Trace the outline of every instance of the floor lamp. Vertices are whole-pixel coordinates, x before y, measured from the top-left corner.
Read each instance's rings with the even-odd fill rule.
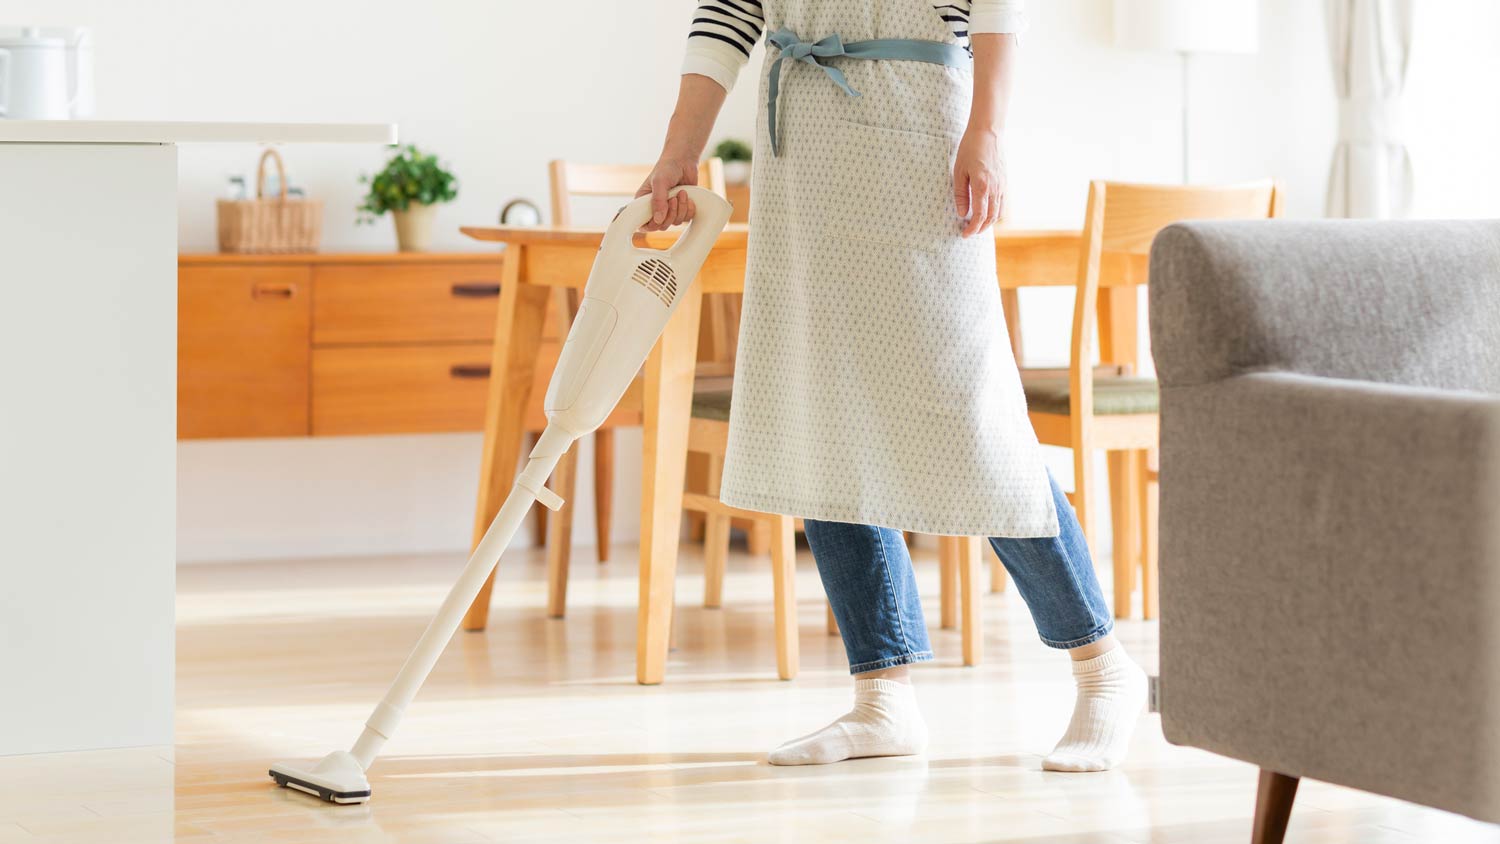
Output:
[[[1255,53],[1258,49],[1258,0],[1113,0],[1114,34],[1115,45],[1120,48],[1178,53],[1181,59],[1182,147],[1182,182],[1189,183],[1190,117],[1190,56],[1197,53]]]

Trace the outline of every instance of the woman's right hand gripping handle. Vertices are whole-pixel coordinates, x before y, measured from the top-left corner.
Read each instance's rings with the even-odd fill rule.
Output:
[[[700,159],[727,93],[721,85],[708,77],[696,74],[685,74],[682,78],[677,105],[669,125],[666,141],[660,158],[635,196],[652,195],[652,218],[641,229],[645,231],[659,231],[690,221],[696,212],[693,202],[684,192],[669,198],[669,191],[681,185],[697,185]]]
[[[671,190],[681,185],[698,185],[698,165],[694,160],[672,159],[663,157],[657,163],[636,196],[652,195],[652,218],[640,228],[644,231],[659,231],[690,221],[696,212],[696,207],[685,191],[672,197],[668,195]]]

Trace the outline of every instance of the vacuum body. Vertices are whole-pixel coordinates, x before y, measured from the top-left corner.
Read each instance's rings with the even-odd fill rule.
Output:
[[[635,247],[633,234],[651,218],[651,196],[641,197],[623,208],[609,227],[584,290],[584,295],[549,385],[544,406],[549,421],[501,509],[474,550],[465,567],[351,750],[333,752],[311,767],[290,763],[278,763],[268,772],[277,785],[297,789],[334,803],[363,803],[372,793],[365,774],[457,629],[465,613],[536,501],[556,510],[564,501],[544,485],[560,459],[577,439],[597,429],[620,401],[690,286],[733,211],[726,199],[699,187],[679,187],[672,193],[687,192],[696,206],[696,216],[672,247],[664,251]]]

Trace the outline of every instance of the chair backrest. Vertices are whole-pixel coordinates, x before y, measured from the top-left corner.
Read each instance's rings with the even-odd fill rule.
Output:
[[[554,224],[564,226],[573,225],[572,197],[633,197],[652,172],[652,165],[601,165],[555,160],[550,163],[551,200]],[[698,185],[723,196],[726,190],[722,159],[714,158],[700,164]]]
[[[1075,426],[1092,413],[1094,333],[1103,255],[1120,254],[1145,259],[1157,234],[1169,225],[1185,220],[1220,219],[1265,219],[1280,216],[1282,191],[1273,180],[1265,180],[1225,186],[1155,185],[1094,181],[1090,185],[1079,263],[1070,366],[1071,409]],[[1131,286],[1148,284],[1148,275],[1144,271],[1109,280],[1111,284]]]
[[[1086,247],[1092,239],[1096,241],[1102,253],[1149,254],[1151,244],[1157,233],[1170,224],[1186,220],[1217,219],[1259,219],[1279,216],[1280,192],[1274,181],[1266,180],[1226,186],[1151,185],[1097,181],[1091,183],[1084,235]]]

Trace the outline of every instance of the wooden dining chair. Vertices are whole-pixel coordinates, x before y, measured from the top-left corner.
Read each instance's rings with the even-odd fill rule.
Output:
[[[717,503],[717,483],[722,467],[728,424],[728,395],[709,389],[695,395],[694,414],[689,434],[689,451],[708,457],[708,481],[715,495],[685,494],[684,508],[706,514],[710,548],[727,548],[729,518],[739,518],[751,524],[768,524],[771,547],[778,675],[789,680],[798,672],[795,595],[795,549],[791,518],[733,510]],[[632,196],[649,175],[651,166],[594,165],[555,160],[551,165],[552,202],[557,225],[573,224],[571,198],[581,196]],[[733,338],[737,336],[738,302],[714,302],[731,298],[718,294],[705,297],[699,346],[699,374],[711,377],[732,374]],[[565,612],[570,523],[561,510],[550,513],[548,552],[549,614],[559,618]],[[596,435],[596,506],[599,517],[600,562],[606,559],[612,465],[605,456],[612,453],[612,432],[602,428]],[[699,184],[723,196],[725,191],[722,162],[715,157],[700,166]],[[560,290],[559,304],[570,323],[577,309],[577,290]],[[567,495],[571,488],[573,466],[565,476],[561,465],[555,476],[559,494]],[[722,585],[723,557],[708,569],[718,573],[717,582]],[[708,517],[710,508],[723,518]]]
[[[796,521],[792,516],[746,511],[723,503],[718,496],[728,437],[732,389],[695,391],[688,431],[688,450],[708,456],[710,470],[705,491],[684,490],[683,509],[702,513],[705,519],[704,564],[705,577],[704,606],[712,609],[722,605],[723,584],[729,545],[731,520],[740,519],[751,524],[764,525],[770,539],[770,557],[772,570],[778,673],[783,680],[796,676],[799,660],[795,591]]]
[[[1029,373],[1022,378],[1031,421],[1041,444],[1071,448],[1074,460],[1074,491],[1069,495],[1090,548],[1096,548],[1096,519],[1090,496],[1094,493],[1094,451],[1112,452],[1123,472],[1126,495],[1115,503],[1114,610],[1117,618],[1130,618],[1135,583],[1143,584],[1143,616],[1157,617],[1154,499],[1156,472],[1150,463],[1159,441],[1158,393],[1155,379],[1140,375],[1134,351],[1103,351],[1113,344],[1095,341],[1100,288],[1136,290],[1147,285],[1147,259],[1154,235],[1171,223],[1191,219],[1254,219],[1280,216],[1281,190],[1270,180],[1228,186],[1163,186],[1094,181],[1090,186],[1078,267],[1069,368],[1065,376]],[[1107,258],[1118,271],[1102,273]],[[1106,358],[1094,365],[1096,350]]]
[[[578,197],[632,198],[651,173],[651,165],[604,165],[555,160],[548,165],[553,222],[561,227],[575,224],[574,199]],[[594,493],[598,562],[607,562],[610,554],[614,466],[614,430],[602,427],[594,433]],[[548,545],[549,567],[565,566],[571,554],[572,509],[570,505],[556,512],[537,507],[535,536]],[[722,162],[717,157],[700,165],[699,184],[722,195],[725,190]],[[578,306],[579,291],[560,287],[553,306],[561,316],[564,334]],[[555,472],[556,483],[567,488],[566,498],[570,499],[577,467],[574,453],[570,451]],[[712,331],[712,342],[723,343],[723,331]],[[712,353],[723,355],[723,349],[716,347]],[[710,318],[704,324],[715,325],[715,320]]]

